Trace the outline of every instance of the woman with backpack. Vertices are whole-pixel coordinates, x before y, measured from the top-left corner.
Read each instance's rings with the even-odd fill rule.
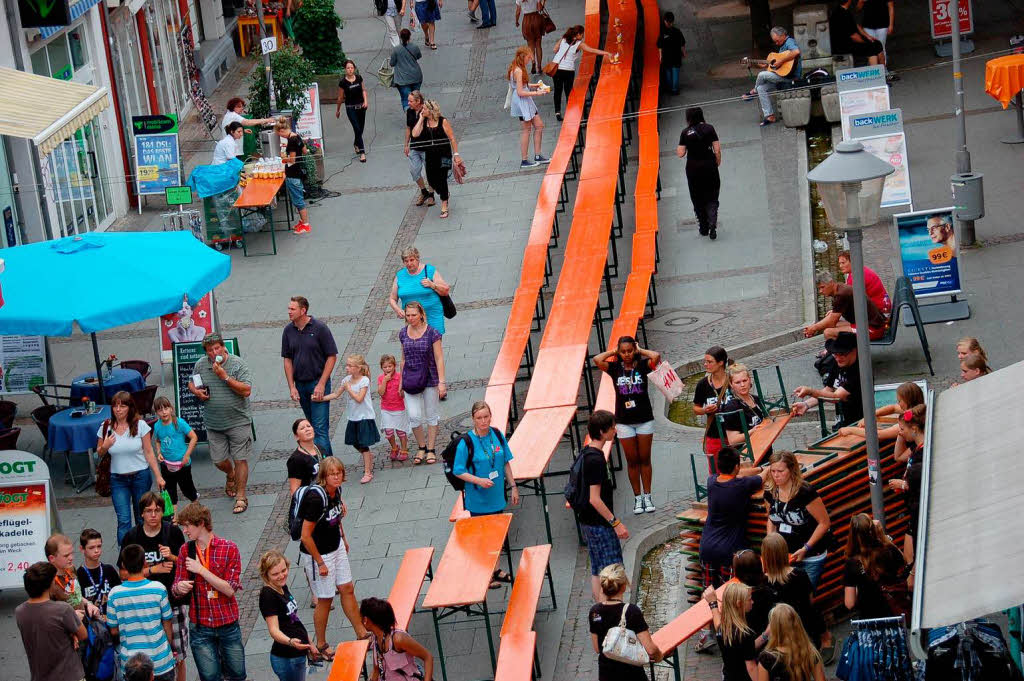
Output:
[[[407,111],[409,107],[408,97],[411,92],[420,89],[423,79],[423,73],[417,61],[422,58],[422,54],[418,46],[410,44],[411,38],[411,33],[407,28],[402,28],[399,34],[400,45],[397,41],[391,52],[389,63],[394,69],[394,85],[398,90],[403,111]]]
[[[721,147],[718,136],[713,126],[705,122],[701,107],[691,107],[686,110],[687,127],[682,131],[677,148],[677,157],[686,159],[686,177],[692,205],[698,222],[700,236],[709,236],[712,241],[717,238],[717,220],[719,204],[720,180],[719,169],[722,158]]]
[[[452,474],[465,483],[463,490],[464,506],[471,516],[489,515],[503,512],[506,506],[506,480],[511,488],[511,503],[518,506],[519,495],[510,464],[513,457],[504,434],[500,430],[491,427],[492,414],[488,404],[481,400],[472,404],[471,417],[475,426],[459,440],[454,456]],[[512,583],[512,576],[499,569],[495,569],[490,589],[500,588],[501,583]]]
[[[287,140],[285,152],[281,155],[281,159],[285,166],[285,184],[289,197],[299,214],[299,221],[293,228],[293,233],[299,235],[311,232],[311,226],[309,222],[307,205],[304,197],[305,157],[306,153],[305,144],[300,135],[292,130],[290,117],[284,116],[279,116],[274,127],[275,133],[281,138]]]

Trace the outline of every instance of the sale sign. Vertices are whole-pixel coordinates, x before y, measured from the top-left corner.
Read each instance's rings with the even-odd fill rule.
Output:
[[[930,0],[931,35],[933,39],[947,39],[952,38],[951,4],[950,0]],[[959,0],[959,10],[960,30],[961,36],[973,33],[973,14],[970,0]]]

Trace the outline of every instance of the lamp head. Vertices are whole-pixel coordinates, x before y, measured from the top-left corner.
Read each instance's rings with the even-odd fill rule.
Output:
[[[893,166],[869,153],[859,141],[841,141],[826,159],[807,174],[808,180],[816,185],[829,221],[837,230],[861,229],[877,222],[885,178],[896,170]],[[857,196],[857,201],[847,206],[847,196]]]

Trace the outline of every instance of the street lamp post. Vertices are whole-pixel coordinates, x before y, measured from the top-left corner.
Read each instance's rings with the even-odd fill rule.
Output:
[[[868,333],[867,298],[864,279],[864,266],[862,246],[862,229],[877,222],[885,177],[893,173],[896,168],[866,151],[859,141],[842,141],[832,154],[807,174],[808,180],[816,184],[829,221],[835,228],[844,225],[850,248],[854,296],[854,313],[857,330],[857,350],[873,516],[884,526],[885,521],[878,435],[875,413],[873,374]]]

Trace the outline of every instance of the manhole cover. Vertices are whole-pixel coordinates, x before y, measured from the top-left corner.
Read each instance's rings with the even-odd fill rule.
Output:
[[[657,331],[673,333],[683,333],[690,332],[722,319],[726,315],[718,313],[678,310],[674,310],[657,316],[652,321],[646,322],[647,331]]]

